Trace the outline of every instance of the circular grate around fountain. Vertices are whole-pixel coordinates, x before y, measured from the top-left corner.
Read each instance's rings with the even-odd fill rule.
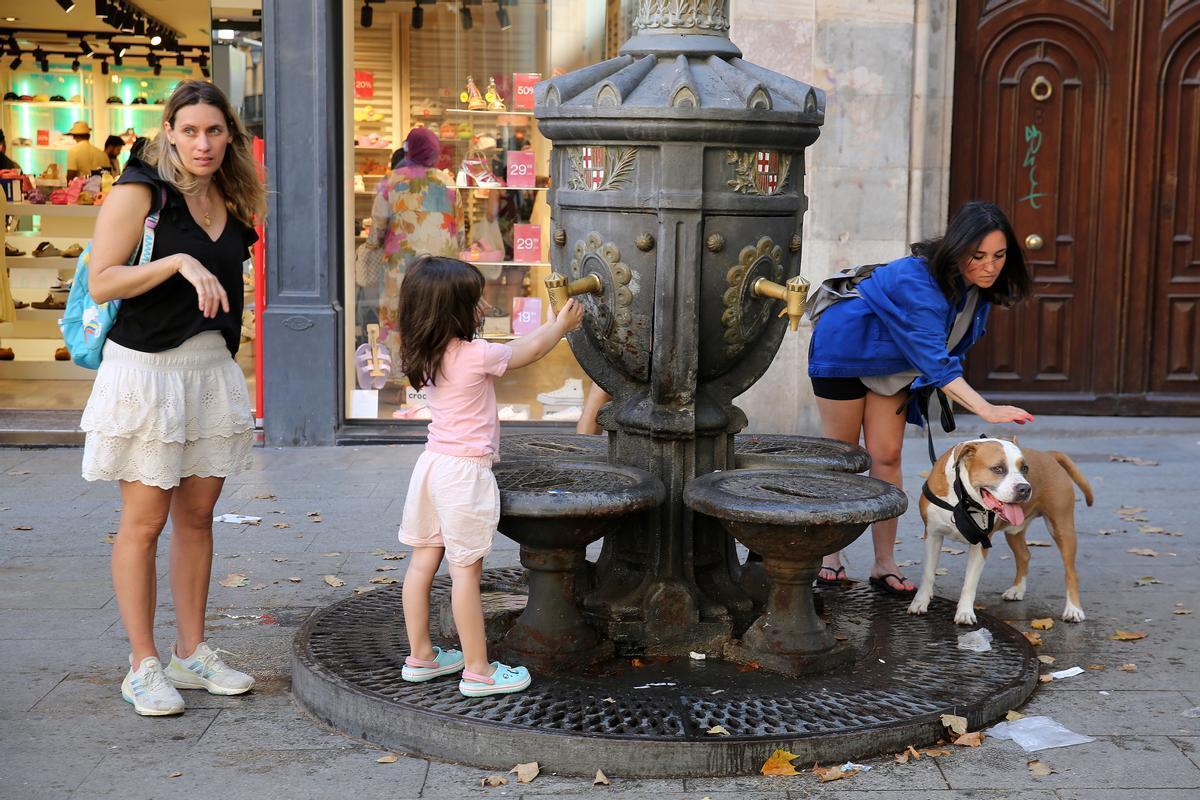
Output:
[[[908,616],[906,600],[884,596],[866,587],[821,594],[835,634],[857,650],[855,665],[834,673],[797,679],[751,670],[717,659],[664,658],[616,659],[589,670],[556,676],[537,674],[526,692],[483,699],[462,698],[453,677],[412,685],[399,676],[407,650],[399,585],[350,598],[316,613],[300,630],[293,645],[293,692],[301,707],[339,729],[397,751],[498,769],[537,759],[544,769],[566,774],[588,774],[601,764],[624,776],[722,776],[755,773],[776,747],[783,747],[809,761],[838,762],[934,741],[941,735],[940,714],[966,715],[973,730],[1023,703],[1037,685],[1038,661],[1021,633],[984,613],[978,624],[993,631],[992,651],[980,654],[958,649],[953,603],[936,597],[925,617]],[[484,571],[484,591],[515,596],[523,592],[523,571],[511,568]],[[435,579],[433,609],[448,601],[450,582],[445,577]],[[731,734],[715,738],[705,733],[718,724]]]
[[[740,434],[735,437],[734,449],[737,468],[780,467],[809,467],[849,473],[860,473],[870,468],[870,456],[860,447],[828,438],[777,434]]]
[[[608,462],[608,435],[599,436],[580,434],[552,433],[515,433],[500,436],[500,461],[559,459],[567,459],[575,461],[591,461]]]
[[[539,494],[549,493],[564,494],[579,494],[602,493],[624,490],[637,486],[642,481],[637,476],[626,472],[627,468],[610,467],[592,462],[562,463],[514,462],[506,463],[502,461],[493,467],[500,492]]]

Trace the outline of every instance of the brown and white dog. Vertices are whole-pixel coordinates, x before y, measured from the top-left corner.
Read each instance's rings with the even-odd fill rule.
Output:
[[[1001,595],[1006,600],[1023,600],[1031,554],[1024,535],[1031,521],[1042,516],[1061,553],[1065,571],[1066,604],[1061,618],[1074,623],[1085,619],[1079,596],[1079,582],[1075,566],[1076,540],[1073,481],[1080,488],[1089,507],[1094,502],[1090,484],[1069,457],[1060,452],[1018,448],[1016,441],[985,437],[960,443],[942,455],[931,470],[927,485],[932,494],[950,506],[957,506],[961,499],[955,489],[958,476],[976,520],[983,523],[987,536],[1003,530],[1016,560],[1016,574],[1012,586]],[[987,551],[981,543],[973,544],[960,532],[953,512],[933,503],[923,493],[919,507],[925,526],[925,549],[924,570],[918,590],[907,611],[911,614],[925,614],[933,595],[935,575],[945,536],[969,544],[966,572],[955,615],[956,624],[975,625],[974,602]],[[994,523],[986,529],[987,511],[994,512]]]

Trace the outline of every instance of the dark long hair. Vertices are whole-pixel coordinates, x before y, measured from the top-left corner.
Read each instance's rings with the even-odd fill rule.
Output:
[[[990,303],[1003,306],[1012,306],[1029,295],[1032,283],[1023,252],[1007,217],[995,204],[983,201],[973,201],[967,203],[955,214],[943,236],[911,244],[912,255],[925,259],[943,294],[952,302],[957,302],[965,289],[961,277],[961,265],[974,254],[981,240],[993,231],[1002,231],[1006,240],[1006,256],[1004,266],[993,286],[980,290],[982,298]]]
[[[485,284],[484,277],[476,267],[464,261],[447,257],[421,256],[409,266],[401,285],[398,313],[402,369],[415,389],[435,383],[447,347],[454,339],[473,340],[478,324],[477,309]]]

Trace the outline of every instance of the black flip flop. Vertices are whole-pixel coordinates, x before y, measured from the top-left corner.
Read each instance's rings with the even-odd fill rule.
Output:
[[[815,581],[815,585],[819,588],[833,589],[837,589],[842,587],[845,574],[845,567],[834,568],[822,566]],[[834,579],[825,579],[820,576],[820,571],[831,570],[837,577]]]
[[[898,589],[890,585],[886,579],[892,578],[902,585],[905,579],[902,576],[891,573],[876,577],[873,576],[868,579],[871,586],[885,594],[898,597],[912,597],[918,589],[914,586],[913,590]]]

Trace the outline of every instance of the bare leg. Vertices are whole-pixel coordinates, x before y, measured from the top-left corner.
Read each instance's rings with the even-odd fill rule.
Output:
[[[480,592],[480,582],[483,562],[482,557],[470,566],[462,567],[451,564],[449,570],[452,580],[452,610],[464,657],[464,669],[479,675],[491,675],[493,671],[488,656]]]
[[[429,629],[430,595],[433,580],[444,554],[444,547],[416,547],[404,576],[402,591],[403,610],[411,654],[416,658],[430,660],[434,658]]]
[[[898,408],[906,403],[907,395],[906,391],[891,396],[881,396],[868,391],[865,403],[863,426],[865,443],[872,460],[870,476],[890,483],[898,488],[902,488],[901,455],[905,422],[905,415],[896,413]],[[880,577],[886,574],[901,575],[894,554],[898,517],[874,523],[872,528],[875,562],[871,572],[872,577]],[[905,577],[901,583],[888,578],[889,585],[896,589],[913,590],[913,583]]]
[[[833,400],[817,397],[817,403],[822,425],[822,436],[855,445],[859,445],[864,415],[865,399],[847,400]],[[830,580],[836,579],[835,571],[841,568],[840,552],[826,555],[822,560],[821,577]]]
[[[156,554],[158,538],[166,522],[171,502],[172,490],[166,490],[136,482],[121,481],[122,507],[117,538],[114,544],[111,565],[114,589],[123,624],[130,642],[134,666],[147,657],[159,657],[153,638],[153,629],[156,601]]]
[[[204,640],[205,617],[211,574],[213,547],[212,521],[213,511],[223,487],[224,478],[188,476],[182,479],[172,498],[171,505],[172,533],[170,545],[170,577],[178,630],[175,651],[180,657],[187,657],[193,654],[197,645]]]
[[[597,421],[597,416],[604,404],[612,400],[612,396],[594,382],[589,389],[581,413],[580,419],[577,423],[576,432],[582,434],[598,435],[604,433]]]

